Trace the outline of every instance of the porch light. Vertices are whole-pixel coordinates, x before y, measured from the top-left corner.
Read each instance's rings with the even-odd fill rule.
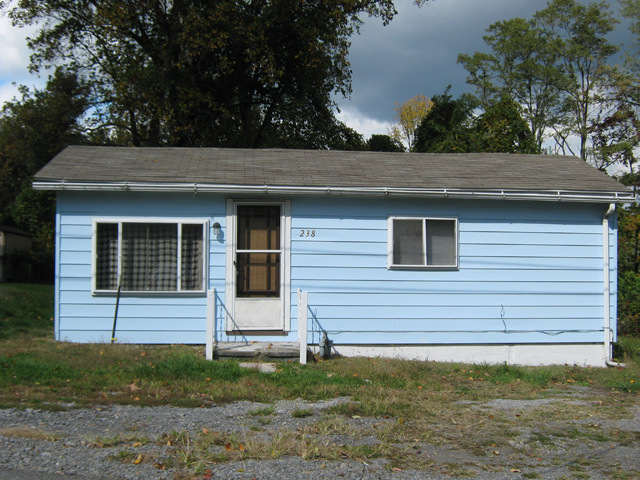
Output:
[[[216,222],[212,225],[213,230],[213,234],[217,237],[220,233],[221,231],[221,227],[220,223]]]

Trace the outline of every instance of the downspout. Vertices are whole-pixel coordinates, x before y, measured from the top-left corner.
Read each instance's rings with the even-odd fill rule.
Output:
[[[603,217],[603,253],[604,299],[604,337],[605,363],[607,366],[618,367],[625,367],[625,364],[612,361],[612,355],[611,342],[613,335],[611,328],[610,315],[610,288],[609,235],[609,218],[615,211],[616,207],[615,203],[611,203]]]

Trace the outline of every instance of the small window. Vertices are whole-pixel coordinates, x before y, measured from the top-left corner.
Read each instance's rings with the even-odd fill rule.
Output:
[[[390,217],[389,222],[390,233],[389,238],[390,243],[389,254],[389,267],[424,268],[457,268],[458,264],[457,257],[457,220],[448,218],[412,218]]]
[[[204,292],[205,230],[205,223],[159,222],[106,222],[96,222],[95,236],[95,274],[94,291],[109,292],[117,291],[119,284],[122,292]]]

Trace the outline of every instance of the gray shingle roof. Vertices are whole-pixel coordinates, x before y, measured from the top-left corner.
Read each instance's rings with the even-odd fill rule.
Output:
[[[370,188],[435,189],[456,189],[470,191],[497,190],[595,192],[629,195],[629,189],[576,157],[543,155],[501,154],[423,154],[262,149],[172,148],[147,148],[72,146],[62,152],[36,174],[35,181],[46,184],[58,182],[119,183],[151,183],[237,185],[254,186]]]

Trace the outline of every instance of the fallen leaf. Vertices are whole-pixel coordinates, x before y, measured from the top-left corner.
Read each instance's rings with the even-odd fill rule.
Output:
[[[362,417],[358,415],[352,415],[352,418],[355,419],[359,419]]]
[[[240,451],[244,451],[245,449],[245,448],[244,444],[240,443],[238,447]]]
[[[136,442],[132,444],[133,449],[134,448],[142,446],[142,443],[138,442]]]
[[[521,473],[521,469],[512,468],[511,470],[510,468],[510,472],[515,473]]]
[[[228,442],[225,444],[225,448],[227,451],[231,451],[232,449],[233,448],[231,443]]]
[[[129,387],[130,392],[135,392],[140,390],[140,387],[136,386],[134,381],[134,383],[130,384]]]
[[[142,460],[142,454],[139,454],[133,461],[132,463],[136,465],[140,464]]]
[[[500,453],[499,451],[493,451],[492,453],[497,456],[501,454]]]
[[[207,428],[203,428],[202,430],[203,434],[208,434],[209,432]]]

